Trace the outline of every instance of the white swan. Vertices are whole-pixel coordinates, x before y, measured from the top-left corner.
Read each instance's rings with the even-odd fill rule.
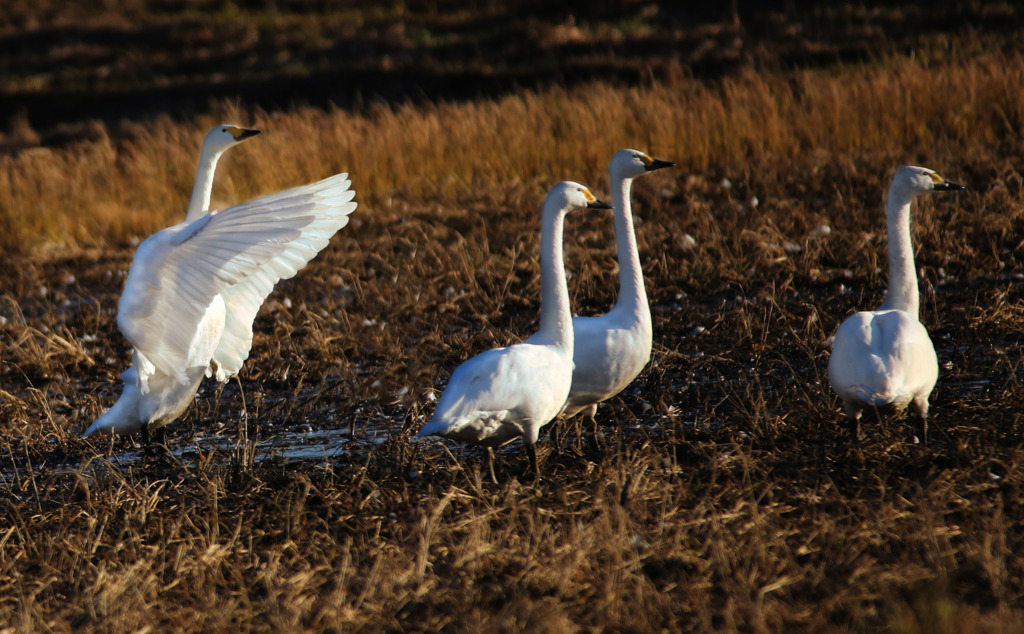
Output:
[[[598,403],[617,394],[637,376],[649,361],[652,347],[652,331],[651,316],[634,231],[630,199],[632,179],[646,173],[675,165],[671,162],[655,159],[637,150],[624,149],[613,154],[609,167],[620,277],[620,291],[616,304],[607,314],[596,317],[577,316],[572,320],[575,336],[574,369],[571,390],[563,412],[568,417],[585,410],[590,418],[594,419]]]
[[[919,296],[910,230],[910,207],[914,198],[923,193],[966,189],[960,185],[948,182],[932,170],[921,167],[907,166],[896,172],[889,189],[887,205],[889,284],[885,300],[879,310],[858,312],[844,321],[835,334],[828,372],[831,385],[843,401],[844,409],[852,424],[855,435],[859,435],[859,419],[864,409],[870,407],[900,412],[912,401],[922,420],[923,436],[927,438],[928,399],[938,377],[937,356],[927,331],[919,321]]]
[[[518,437],[522,436],[535,475],[537,471],[535,447],[540,428],[549,422],[560,412],[568,395],[572,378],[573,350],[572,323],[564,268],[562,240],[565,215],[571,210],[585,207],[609,209],[609,205],[597,200],[587,188],[577,183],[566,181],[555,186],[548,195],[543,206],[540,261],[542,290],[539,331],[519,344],[490,350],[469,359],[456,369],[438,403],[431,419],[419,432],[418,437],[437,435],[490,448],[502,445]]]
[[[209,131],[203,141],[195,180],[185,221],[190,222],[197,219],[209,211],[211,199],[215,170],[221,155],[242,141],[257,135],[261,134],[262,130],[242,128],[236,125],[219,125]]]
[[[348,216],[356,207],[347,174],[340,174],[319,182],[265,196],[223,210],[206,213],[216,160],[230,144],[258,133],[233,126],[219,126],[207,135],[186,220],[146,238],[136,252],[119,305],[117,324],[134,349],[132,366],[121,375],[125,388],[118,401],[86,430],[85,436],[98,432],[117,434],[145,433],[175,420],[189,405],[203,377],[214,375],[221,383],[237,373],[251,349],[252,323],[260,306],[278,280],[293,276],[326,245],[333,234],[348,222]]]

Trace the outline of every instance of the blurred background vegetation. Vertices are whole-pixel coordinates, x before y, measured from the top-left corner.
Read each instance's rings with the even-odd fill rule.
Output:
[[[737,1],[713,3],[638,0],[549,2],[540,0],[370,2],[311,0],[78,0],[10,0],[0,5],[0,152],[97,136],[97,121],[109,127],[123,119],[148,120],[163,114],[182,120],[210,110],[211,103],[229,100],[268,110],[333,104],[354,111],[379,101],[416,103],[496,97],[521,88],[571,87],[599,80],[621,86],[684,77],[715,80],[730,74],[850,65],[912,53],[936,58],[1015,50],[1020,44],[1024,16],[1018,3]]]

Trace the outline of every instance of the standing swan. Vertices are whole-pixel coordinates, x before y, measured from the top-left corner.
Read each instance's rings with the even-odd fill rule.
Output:
[[[828,372],[831,385],[843,401],[845,412],[852,424],[855,437],[859,437],[859,420],[863,410],[870,407],[901,411],[912,401],[922,420],[923,439],[927,440],[928,399],[938,377],[937,356],[927,331],[919,321],[919,297],[910,231],[910,209],[913,199],[921,193],[962,190],[963,186],[948,182],[932,170],[922,167],[906,166],[896,173],[889,189],[887,205],[889,284],[885,300],[879,310],[858,312],[844,321],[836,332]]]
[[[618,301],[609,313],[598,317],[577,317],[572,320],[575,339],[574,368],[570,395],[563,411],[567,417],[585,410],[593,422],[598,403],[617,394],[637,376],[649,361],[652,347],[652,331],[651,316],[634,232],[630,198],[631,180],[646,173],[675,165],[671,162],[655,159],[637,150],[623,149],[613,155],[609,167],[620,277],[620,289]]]
[[[144,433],[175,420],[188,406],[205,374],[223,382],[237,373],[249,353],[252,341],[252,323],[258,310],[278,280],[291,277],[326,246],[331,236],[348,222],[348,216],[356,207],[347,174],[340,174],[314,184],[268,195],[223,210],[207,212],[215,165],[221,153],[233,143],[259,132],[221,125],[207,135],[186,220],[146,238],[136,251],[119,305],[118,326],[133,348],[133,364],[121,375],[125,388],[118,401],[85,431],[86,436],[96,432],[123,434]]]
[[[561,410],[569,393],[573,364],[573,334],[562,247],[564,218],[569,211],[582,208],[610,209],[609,205],[597,200],[585,186],[567,181],[554,186],[543,205],[540,260],[542,293],[539,331],[520,344],[489,350],[466,361],[456,369],[438,403],[431,420],[420,430],[418,437],[436,435],[488,447],[488,463],[493,481],[495,479],[489,450],[522,436],[534,473],[538,474],[535,447],[540,428],[552,420]]]

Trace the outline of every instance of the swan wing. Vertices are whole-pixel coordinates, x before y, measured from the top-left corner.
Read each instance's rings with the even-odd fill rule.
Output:
[[[307,187],[304,192],[296,194],[311,198],[314,205],[310,211],[301,214],[309,223],[297,228],[298,236],[280,245],[280,253],[258,266],[252,273],[237,284],[224,289],[221,293],[226,305],[226,327],[212,359],[220,365],[217,378],[222,381],[237,373],[250,352],[253,337],[252,326],[257,313],[278,280],[291,278],[325,247],[333,235],[348,223],[348,217],[357,207],[346,173]],[[265,210],[266,222],[287,222],[289,218],[272,204]]]
[[[829,364],[829,378],[836,392],[845,398],[854,398],[868,405],[877,406],[893,404],[904,405],[918,394],[930,392],[937,379],[938,365],[934,347],[924,326],[904,311],[888,310],[857,313],[845,321],[837,331]]]
[[[275,193],[165,229],[144,241],[136,253],[119,306],[118,325],[127,339],[153,368],[184,380],[189,353],[201,320],[216,295],[237,287],[227,294],[234,308],[253,315],[276,280],[295,274],[346,221],[355,205],[346,174],[341,174],[315,184]],[[251,316],[244,329],[237,324],[241,317],[228,317],[232,346],[225,365],[231,367],[247,331],[246,354],[251,336]]]

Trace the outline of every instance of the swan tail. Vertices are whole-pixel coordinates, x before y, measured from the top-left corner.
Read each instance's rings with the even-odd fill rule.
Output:
[[[431,420],[420,429],[416,436],[417,439],[421,439],[431,435],[442,435],[451,428],[448,422],[443,420]]]
[[[123,393],[116,403],[87,428],[82,437],[87,437],[95,433],[106,435],[125,435],[137,433],[141,431],[144,423],[139,416],[137,407],[140,393],[137,387],[131,383],[126,383]]]
[[[857,396],[857,399],[867,407],[872,407],[887,412],[897,412],[902,410],[908,404],[911,399],[910,395],[891,389],[881,391],[877,390],[870,390],[866,389],[862,386],[857,386],[854,391]]]

